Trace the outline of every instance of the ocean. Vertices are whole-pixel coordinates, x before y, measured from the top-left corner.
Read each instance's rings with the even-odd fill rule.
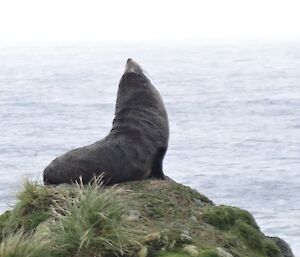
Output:
[[[73,148],[89,144],[104,137],[110,130],[113,117],[118,84],[128,57],[135,59],[145,70],[163,97],[169,115],[170,127],[170,144],[164,163],[164,172],[173,179],[192,187],[206,195],[216,203],[237,206],[248,210],[253,214],[264,233],[285,239],[291,246],[296,256],[300,256],[300,71],[300,42],[278,43],[171,44],[77,43],[72,44],[10,45],[0,47],[0,213],[14,204],[15,196],[25,178],[41,181],[43,168],[57,156]]]

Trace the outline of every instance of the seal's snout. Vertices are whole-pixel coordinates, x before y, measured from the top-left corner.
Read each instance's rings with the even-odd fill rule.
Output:
[[[137,62],[136,63],[133,59],[129,58],[126,63],[125,72],[123,73],[134,73],[141,74],[143,73],[142,69]]]

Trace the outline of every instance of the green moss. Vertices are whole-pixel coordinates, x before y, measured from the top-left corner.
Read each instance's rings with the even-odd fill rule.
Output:
[[[145,194],[140,195],[140,199],[143,199],[144,203],[144,207],[147,214],[151,217],[157,219],[163,218],[167,212],[170,216],[174,216],[175,212],[176,203],[171,200],[166,196],[165,195],[159,196],[158,193],[148,193],[147,195],[143,195]]]
[[[271,240],[269,239],[265,239],[263,242],[263,246],[265,254],[269,257],[279,257],[281,256],[281,252],[277,245]]]
[[[258,227],[254,219],[250,213],[248,212],[235,207],[223,206],[219,206],[215,207],[210,207],[206,208],[202,216],[205,221],[210,224],[221,230],[227,230],[231,229],[236,222],[240,221],[251,226],[256,229],[258,228]]]
[[[217,207],[207,207],[204,212],[202,216],[206,222],[220,230],[225,232],[225,241],[223,245],[231,249],[233,249],[232,252],[238,254],[236,250],[238,248],[240,252],[244,248],[249,248],[247,256],[252,256],[251,252],[253,251],[254,256],[261,256],[276,257],[280,256],[278,247],[265,239],[265,237],[257,225],[253,217],[249,212],[242,210],[238,208],[226,206],[219,206]]]
[[[188,254],[181,251],[162,251],[156,256],[159,257],[190,257],[190,255],[188,255]]]
[[[194,200],[199,200],[203,202],[203,203],[212,204],[212,201],[210,200],[205,196],[201,194],[195,190],[191,188],[180,184],[174,183],[173,186],[173,191],[178,193],[179,196],[183,199],[188,200],[192,203],[196,201]]]
[[[187,212],[186,208],[181,210],[177,208],[179,199],[174,195],[169,195],[178,193],[169,187],[164,188],[164,190],[158,190],[154,187],[148,187],[141,190],[137,193],[132,195],[134,202],[139,203],[139,209],[141,206],[143,211],[144,215],[151,219],[163,220],[167,217],[169,219],[175,219],[184,215],[182,214]],[[136,182],[132,183],[128,183],[131,189],[133,185],[136,189]]]
[[[219,256],[216,251],[212,250],[205,250],[201,252],[198,257],[219,257]]]
[[[237,224],[239,234],[244,240],[249,247],[253,249],[258,249],[258,250],[262,249],[262,245],[263,237],[262,233],[258,230],[254,228],[246,223],[239,221]]]
[[[203,214],[203,219],[208,223],[212,225],[221,230],[227,230],[231,228],[235,222],[236,220],[236,214],[234,208],[229,207],[225,206],[218,206],[220,207],[208,208],[207,208]]]
[[[259,227],[256,222],[254,218],[248,211],[237,208],[233,208],[235,209],[236,217],[236,219],[241,221],[256,229],[259,229]]]

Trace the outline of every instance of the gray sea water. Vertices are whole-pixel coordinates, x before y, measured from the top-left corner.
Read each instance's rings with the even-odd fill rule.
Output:
[[[128,57],[136,59],[146,70],[163,97],[169,114],[170,124],[170,145],[164,163],[164,170],[167,175],[202,192],[218,204],[228,204],[247,209],[254,215],[265,234],[281,237],[289,242],[296,256],[300,255],[300,43],[237,45],[239,44],[165,45],[78,44],[28,46],[0,46],[0,213],[12,205],[15,199],[15,193],[25,177],[40,179],[43,169],[52,159],[70,149],[91,143],[105,136],[111,127],[118,83],[124,69],[125,62]]]

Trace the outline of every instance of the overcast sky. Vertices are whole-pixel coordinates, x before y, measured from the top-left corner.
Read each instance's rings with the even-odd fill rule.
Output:
[[[19,41],[100,41],[104,40],[145,41],[162,41],[179,40],[184,41],[232,39],[284,39],[288,40],[300,38],[300,0],[208,0],[204,1],[198,0],[67,0],[0,0],[0,42]]]

